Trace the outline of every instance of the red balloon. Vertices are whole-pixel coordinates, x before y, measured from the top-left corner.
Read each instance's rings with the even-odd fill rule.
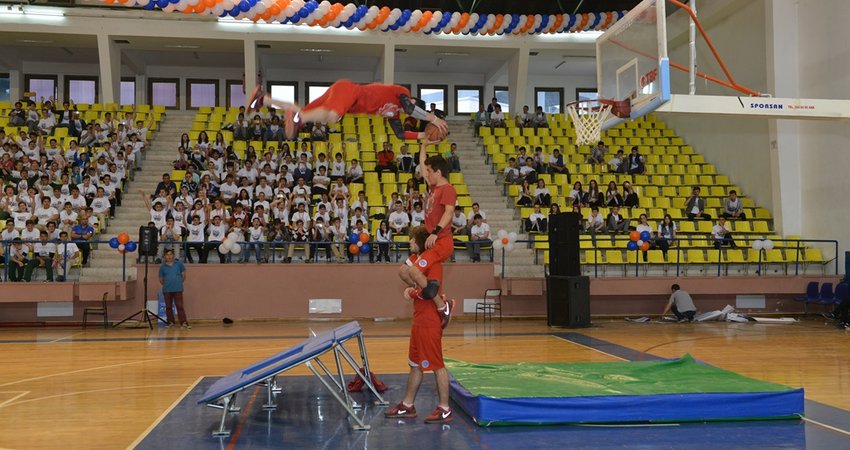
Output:
[[[644,243],[640,248],[641,251],[645,252],[649,250],[650,248],[650,243],[646,242],[644,242]]]
[[[117,236],[119,243],[124,244],[125,244],[130,241],[130,238],[128,234],[124,232],[122,232]]]
[[[636,242],[640,239],[640,233],[636,231],[632,231],[629,235],[630,240]]]
[[[359,234],[359,241],[364,244],[369,242],[370,238],[370,237],[369,233],[364,232]]]
[[[349,248],[349,253],[354,254],[358,254],[360,251],[360,247],[359,247],[355,244],[350,244],[348,250]]]

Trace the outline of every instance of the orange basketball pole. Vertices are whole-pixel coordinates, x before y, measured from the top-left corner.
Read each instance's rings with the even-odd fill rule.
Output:
[[[700,33],[726,76],[728,83],[706,74],[702,74],[699,72],[695,72],[696,75],[708,80],[721,84],[752,96],[760,96],[760,93],[745,87],[735,82],[731,74],[698,19],[696,15],[690,7],[677,0],[666,0],[674,5],[686,11],[694,22]],[[671,62],[671,65],[686,72],[690,72],[688,68]]]

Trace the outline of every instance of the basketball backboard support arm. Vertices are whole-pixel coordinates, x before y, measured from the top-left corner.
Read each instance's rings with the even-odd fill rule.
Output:
[[[850,119],[850,100],[822,99],[771,98],[767,97],[724,96],[672,94],[669,101],[658,107],[655,112],[683,114],[702,114],[751,117],[760,117],[780,119],[797,119],[830,120]]]

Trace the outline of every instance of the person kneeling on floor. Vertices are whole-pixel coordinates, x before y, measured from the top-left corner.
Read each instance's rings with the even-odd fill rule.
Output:
[[[678,284],[674,284],[671,286],[672,294],[662,314],[663,317],[667,312],[671,310],[678,320],[680,322],[693,322],[696,311],[696,308],[692,299],[689,293],[681,289]]]

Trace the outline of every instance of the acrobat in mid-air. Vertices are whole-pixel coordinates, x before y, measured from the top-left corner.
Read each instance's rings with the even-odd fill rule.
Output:
[[[276,100],[262,90],[258,84],[247,99],[246,111],[255,111],[265,106],[271,106],[283,111],[284,131],[287,139],[296,139],[299,128],[304,124],[310,122],[317,122],[329,124],[337,123],[346,113],[375,115],[386,118],[395,135],[400,139],[426,140],[430,142],[439,142],[447,136],[449,131],[446,122],[432,113],[426,111],[420,105],[425,106],[410,95],[410,91],[402,86],[376,83],[368,84],[358,84],[348,80],[339,80],[331,85],[323,95],[303,107],[293,103]],[[416,119],[429,122],[424,132],[405,131],[400,116],[402,112]]]

